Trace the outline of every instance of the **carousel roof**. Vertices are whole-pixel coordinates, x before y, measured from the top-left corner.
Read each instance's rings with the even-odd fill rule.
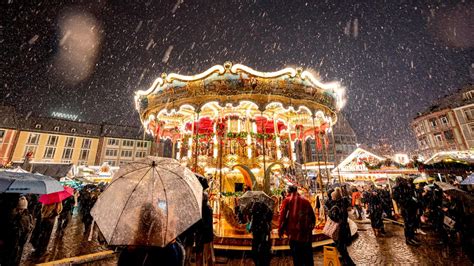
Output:
[[[187,76],[173,73],[161,75],[148,90],[140,90],[135,93],[135,99],[136,107],[140,114],[142,121],[148,120],[151,115],[155,115],[164,110],[178,110],[184,106],[189,106],[193,110],[199,111],[205,105],[212,101],[219,106],[224,106],[230,104],[234,106],[246,101],[250,101],[256,104],[261,111],[268,109],[268,105],[275,103],[281,104],[284,109],[298,109],[303,107],[309,109],[313,115],[321,111],[328,117],[332,117],[334,124],[337,118],[336,112],[342,108],[345,102],[344,89],[338,82],[322,83],[311,72],[300,69],[287,68],[274,72],[260,72],[243,65],[227,62],[222,65],[216,65],[197,75]]]

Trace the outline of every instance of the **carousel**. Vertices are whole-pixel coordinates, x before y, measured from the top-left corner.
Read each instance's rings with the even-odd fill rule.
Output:
[[[222,65],[217,65],[197,75],[187,76],[176,74],[162,74],[148,90],[136,91],[135,102],[141,121],[147,132],[153,136],[157,145],[157,155],[174,158],[194,171],[210,179],[213,207],[216,214],[215,229],[217,238],[222,240],[221,245],[249,247],[251,236],[245,232],[245,224],[239,223],[239,219],[235,213],[236,201],[244,190],[263,190],[278,202],[281,190],[289,183],[297,185],[304,194],[311,184],[301,167],[304,163],[306,142],[309,138],[319,146],[327,145],[332,127],[337,121],[337,113],[345,104],[344,89],[337,83],[322,83],[311,72],[300,69],[287,68],[274,72],[260,72],[243,65],[227,62]],[[276,204],[274,216],[278,216],[278,204]]]

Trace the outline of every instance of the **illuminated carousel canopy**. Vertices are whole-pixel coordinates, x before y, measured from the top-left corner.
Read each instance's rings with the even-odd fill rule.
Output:
[[[195,121],[195,113],[200,113],[202,117],[216,118],[218,114],[228,117],[242,115],[243,111],[247,115],[254,116],[258,115],[273,119],[275,114],[279,114],[279,120],[303,120],[308,117],[316,119],[316,126],[327,123],[329,129],[337,120],[336,112],[342,108],[345,102],[344,89],[338,82],[322,83],[309,72],[301,69],[287,68],[274,72],[260,72],[243,65],[227,62],[223,65],[217,65],[199,74],[192,76],[186,76],[172,73],[168,75],[162,74],[161,78],[157,78],[149,90],[137,91],[135,97],[136,107],[140,114],[142,121],[146,128],[150,121],[163,120],[158,117],[165,118],[168,124],[182,125],[183,121]],[[204,120],[202,126],[206,126]],[[241,110],[240,114],[236,109]],[[209,122],[207,126],[212,126]]]
[[[248,183],[255,183],[254,173],[259,177],[266,176],[267,166],[282,165],[292,165],[303,158],[304,148],[303,144],[309,137],[316,141],[317,147],[324,146],[327,150],[328,134],[337,120],[337,112],[344,104],[344,89],[337,83],[322,83],[309,72],[301,69],[287,68],[274,72],[259,72],[243,65],[228,62],[223,65],[216,65],[202,73],[192,76],[185,76],[177,74],[162,74],[147,91],[136,91],[135,102],[145,129],[154,136],[161,149],[158,153],[175,158],[185,164],[193,166],[193,170],[201,173],[220,172],[228,172],[235,168],[249,176]]]

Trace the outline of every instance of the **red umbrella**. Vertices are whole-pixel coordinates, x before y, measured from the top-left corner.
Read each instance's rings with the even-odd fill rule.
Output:
[[[44,194],[39,198],[39,202],[43,203],[45,205],[56,203],[60,202],[67,198],[71,197],[74,193],[74,189],[73,189],[70,187],[64,186],[64,190],[62,191],[48,194]]]

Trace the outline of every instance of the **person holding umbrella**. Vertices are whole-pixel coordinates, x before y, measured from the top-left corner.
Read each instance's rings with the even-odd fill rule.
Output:
[[[164,247],[158,247],[141,245],[139,246],[129,246],[122,250],[119,256],[118,266],[141,265],[145,266],[162,265],[166,265],[175,266],[184,265],[184,259],[185,255],[184,248],[175,238],[171,242]],[[142,206],[140,213],[140,218],[141,222],[135,236],[137,242],[142,244],[147,239],[143,239],[143,235],[153,233],[156,229],[153,217],[160,216],[159,209],[156,209],[153,205],[148,203]]]
[[[192,171],[182,165],[174,159],[149,156],[141,160],[135,161],[123,166],[114,176],[109,185],[97,200],[91,211],[94,220],[109,246],[122,247],[118,265],[183,265],[185,252],[182,245],[175,239],[202,218],[203,187]]]
[[[250,227],[250,231],[253,235],[252,242],[252,255],[254,262],[256,266],[263,266],[270,265],[271,257],[271,242],[270,235],[272,224],[273,212],[272,208],[271,208],[261,201],[257,201],[253,203],[250,213],[251,215]]]

